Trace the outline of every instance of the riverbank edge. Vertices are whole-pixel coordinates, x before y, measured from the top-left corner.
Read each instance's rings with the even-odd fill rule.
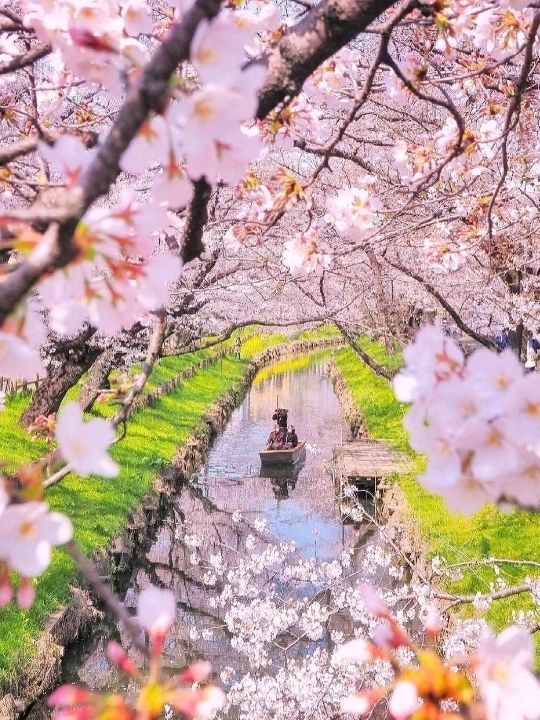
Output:
[[[105,548],[94,555],[93,559],[102,576],[114,580],[134,566],[141,548],[159,525],[177,488],[204,462],[213,440],[224,428],[235,408],[242,402],[258,371],[269,364],[285,358],[343,345],[342,339],[338,336],[311,340],[298,340],[269,347],[246,363],[244,374],[234,386],[221,395],[201,417],[202,426],[196,427],[178,448],[171,462],[157,474],[143,502],[130,509],[123,532],[111,538]],[[90,625],[102,616],[97,602],[84,587],[72,586],[72,601],[58,609],[46,622],[45,629],[36,640],[36,652],[25,669],[9,680],[0,691],[0,720],[16,720],[24,713],[28,720],[32,718],[32,704],[56,685],[60,677],[62,657],[67,646],[76,640]],[[168,391],[174,393],[175,385]]]
[[[422,578],[432,575],[431,564],[429,560],[430,550],[419,530],[408,504],[405,494],[397,482],[389,482],[384,485],[380,496],[381,508],[379,516],[386,527],[397,530],[398,547]],[[334,357],[328,362],[328,376],[341,407],[344,420],[349,427],[353,437],[367,437],[368,435],[362,412],[358,406],[346,380],[343,375]]]

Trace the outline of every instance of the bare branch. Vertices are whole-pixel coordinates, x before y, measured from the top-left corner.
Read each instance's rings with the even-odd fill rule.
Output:
[[[8,61],[0,64],[0,75],[16,71],[29,65],[44,57],[52,51],[52,47],[50,44],[40,43],[24,54],[19,55]]]
[[[351,334],[347,331],[341,323],[334,321],[334,323],[353,350],[363,361],[369,367],[378,375],[390,381],[391,381],[397,372],[389,369],[380,364],[366,352],[361,347]]]

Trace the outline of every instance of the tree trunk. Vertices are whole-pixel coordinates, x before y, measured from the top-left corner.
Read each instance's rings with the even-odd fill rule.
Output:
[[[84,352],[70,354],[67,359],[56,367],[50,369],[47,378],[39,386],[34,394],[30,405],[23,413],[20,420],[23,427],[28,427],[40,415],[47,415],[57,412],[63,399],[70,388],[75,385],[96,359],[102,351],[98,349],[88,349]]]
[[[101,354],[94,363],[89,372],[88,378],[85,382],[77,399],[77,401],[83,411],[87,411],[91,409],[101,390],[108,386],[108,378],[111,371],[118,363],[122,353],[115,348],[110,348]]]
[[[509,332],[509,346],[516,354],[519,360],[521,360],[523,356],[523,342],[524,324],[522,320],[516,325],[515,329]]]

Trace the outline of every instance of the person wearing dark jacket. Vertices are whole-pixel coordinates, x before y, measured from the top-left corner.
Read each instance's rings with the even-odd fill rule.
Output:
[[[271,433],[268,439],[266,449],[269,450],[278,450],[283,448],[284,440],[281,430],[277,424]]]
[[[298,444],[298,439],[297,435],[293,426],[290,426],[290,427],[287,433],[286,439],[286,443],[288,447],[295,448]]]

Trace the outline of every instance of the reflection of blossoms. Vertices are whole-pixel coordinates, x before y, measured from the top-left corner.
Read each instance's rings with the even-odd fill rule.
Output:
[[[225,696],[222,690],[207,683],[211,670],[210,664],[203,661],[195,662],[174,678],[164,677],[161,672],[160,658],[165,638],[173,623],[176,603],[173,592],[150,586],[141,593],[138,603],[138,619],[149,634],[151,642],[150,649],[150,672],[148,678],[144,678],[141,672],[122,647],[114,641],[108,644],[107,655],[110,663],[120,669],[130,682],[136,681],[139,686],[138,692],[127,697],[119,694],[92,692],[81,686],[73,685],[62,685],[48,698],[48,704],[54,708],[53,719],[60,720],[70,718],[82,720],[104,720],[108,718],[119,720],[156,720],[163,717],[168,707],[174,709],[181,717],[205,720],[213,716],[224,704]]]

